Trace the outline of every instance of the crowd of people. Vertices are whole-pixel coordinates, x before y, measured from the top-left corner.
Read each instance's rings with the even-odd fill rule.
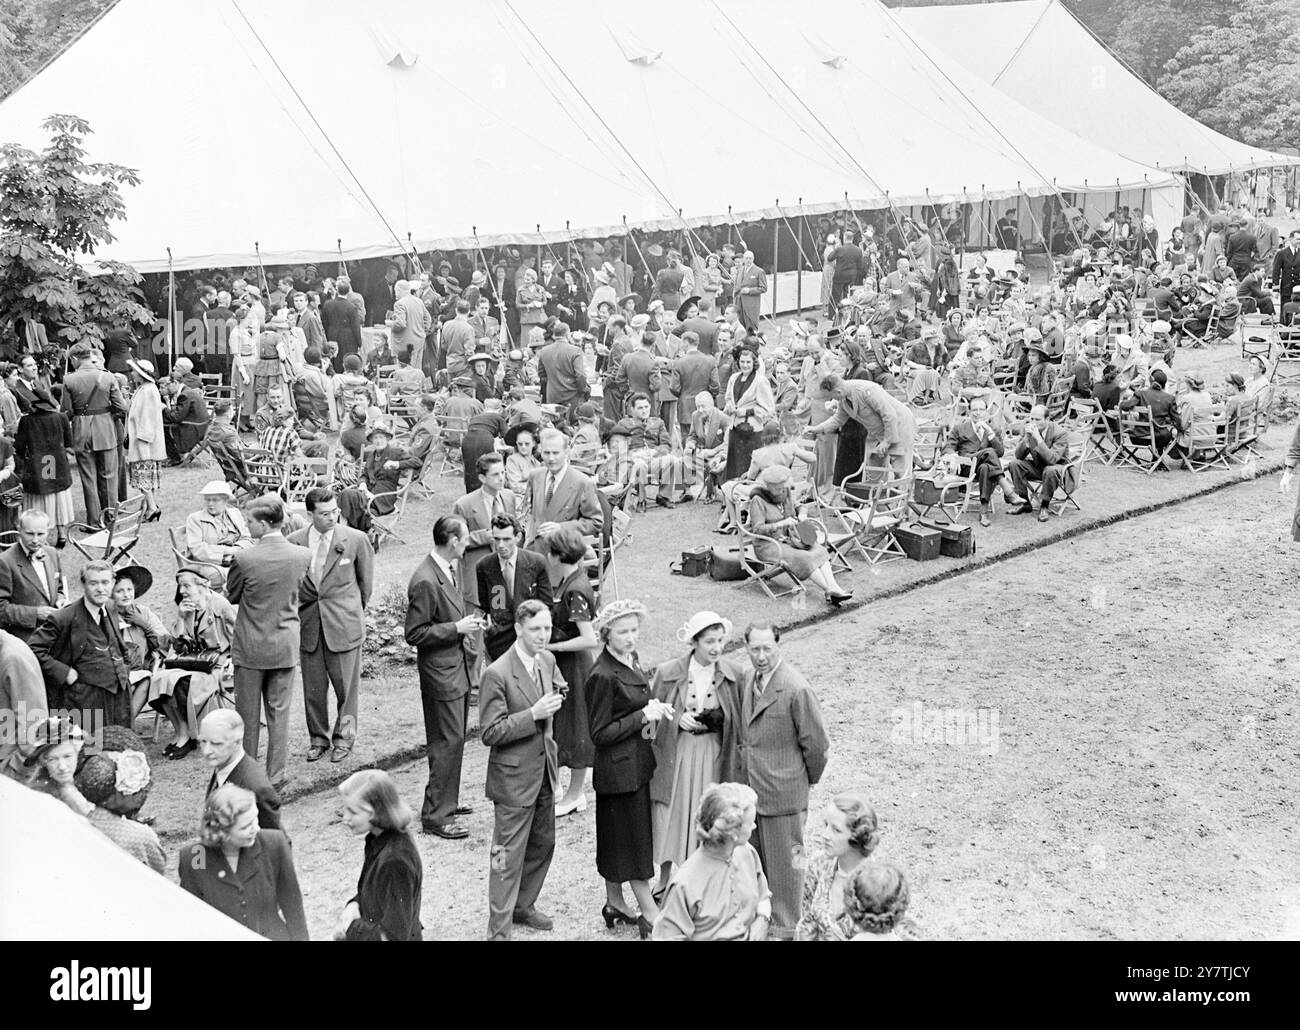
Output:
[[[1070,445],[1060,419],[1070,398],[1092,402],[1105,420],[1146,408],[1172,467],[1189,456],[1197,413],[1269,390],[1272,372],[1265,356],[1212,392],[1199,374],[1173,372],[1178,349],[1228,338],[1244,313],[1292,320],[1300,309],[1300,230],[1281,244],[1265,225],[1231,213],[1187,221],[1162,241],[1150,220],[1117,211],[1098,227],[1067,223],[1075,246],[1041,283],[1030,283],[1016,220],[1002,215],[994,234],[1015,259],[996,271],[983,255],[962,271],[960,226],[937,210],[932,220],[830,224],[825,233],[823,308],[779,326],[759,310],[769,280],[748,246],[699,237],[636,245],[639,272],[623,259],[625,241],[584,242],[566,263],[512,251],[399,260],[355,291],[347,274],[321,279],[313,265],[284,270],[273,289],[233,270],[193,282],[185,308],[204,328],[204,347],[160,372],[125,330],[71,349],[63,375],[29,354],[0,370],[4,515],[18,539],[0,554],[0,685],[4,707],[49,713],[0,755],[5,770],[56,796],[156,870],[162,850],[138,813],[152,776],[131,726],[142,712],[157,711],[174,729],[167,760],[198,754],[210,770],[199,839],[180,854],[181,886],[268,938],[304,939],[308,932],[279,800],[286,787],[290,696],[301,675],[311,762],[347,763],[357,740],[362,646],[384,521],[435,466],[457,465],[464,491],[433,520],[432,548],[410,577],[404,639],[416,651],[429,769],[418,828],[448,842],[468,837],[460,780],[471,704],[476,695],[494,825],[489,861],[489,938],[508,939],[515,924],[548,931],[554,923],[538,906],[555,845],[555,819],[586,812],[590,770],[604,921],[655,939],[874,939],[897,936],[909,901],[905,873],[872,857],[880,833],[866,801],[842,794],[809,819],[809,789],[820,781],[830,745],[813,690],[781,656],[779,627],[755,620],[742,632],[747,668],[722,655],[734,632],[730,619],[703,611],[681,626],[682,654],[653,665],[637,653],[643,604],[605,597],[588,572],[614,516],[701,500],[721,502],[719,530],[754,537],[756,556],[817,587],[832,606],[850,599],[824,541],[806,537],[802,522],[852,484],[968,465],[984,527],[1000,491],[1012,513],[1047,517],[1057,489],[1073,490]],[[385,773],[362,769],[340,787],[340,821],[365,841],[361,880],[334,933],[338,939],[421,939],[422,869],[412,812]],[[176,617],[166,624],[144,601],[156,574],[125,559],[83,563],[76,598],[59,555],[75,524],[74,468],[86,527],[114,527],[136,495],[141,524],[162,519],[162,469],[209,453],[222,470],[177,530]],[[259,488],[255,468],[310,466],[309,489]],[[109,730],[115,744],[91,750],[72,710]]]

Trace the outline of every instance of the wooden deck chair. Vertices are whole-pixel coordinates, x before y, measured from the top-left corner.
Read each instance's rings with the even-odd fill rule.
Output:
[[[1091,435],[1085,430],[1072,430],[1067,435],[1068,446],[1066,470],[1053,497],[1046,498],[1049,513],[1059,516],[1069,504],[1077,511],[1083,511],[1074,496],[1083,483],[1086,449]],[[1026,486],[1029,495],[1026,499],[1033,507],[1040,507],[1043,502],[1041,481],[1027,481]],[[1060,501],[1056,500],[1057,494],[1061,496]]]
[[[194,558],[190,555],[184,541],[182,528],[170,527],[168,531],[170,547],[178,568],[197,567],[208,573],[209,581],[224,583],[226,578],[226,569],[218,564]]]
[[[1149,475],[1162,466],[1175,444],[1175,439],[1172,435],[1168,443],[1162,447],[1158,444],[1156,430],[1149,407],[1136,407],[1120,412],[1121,467],[1136,467]]]
[[[113,508],[105,510],[107,527],[74,524],[68,528],[68,541],[88,560],[106,560],[115,567],[133,562],[129,553],[139,542],[144,512],[144,497],[141,493]]]
[[[329,474],[328,459],[296,455],[290,457],[285,466],[285,484],[284,497],[286,504],[294,505],[305,504],[306,494],[316,486],[329,486]]]
[[[1087,434],[1083,457],[1083,461],[1097,460],[1109,466],[1119,453],[1119,445],[1116,432],[1095,399],[1074,397],[1070,400],[1063,426],[1070,432],[1079,432]]]
[[[769,599],[773,600],[806,592],[804,587],[782,560],[769,560],[759,557],[758,550],[760,546],[780,547],[779,542],[768,536],[755,533],[750,530],[746,516],[742,511],[739,526],[741,567],[745,574],[747,582],[756,583]],[[791,585],[784,589],[777,589],[776,581],[783,575],[789,578]]]
[[[1195,412],[1187,432],[1188,440],[1186,455],[1187,466],[1193,473],[1218,468],[1229,469],[1231,465],[1228,455],[1230,445],[1227,413],[1221,407],[1216,410]]]
[[[1259,456],[1254,447],[1260,436],[1258,415],[1259,401],[1269,396],[1271,388],[1267,388],[1260,396],[1244,399],[1236,411],[1234,417],[1229,419],[1227,430],[1227,453],[1231,460],[1248,460],[1242,457],[1242,452]]]
[[[1255,313],[1242,315],[1241,334],[1241,355],[1244,361],[1257,356],[1267,361],[1279,336],[1279,330],[1271,316]]]
[[[1073,376],[1059,375],[1054,383],[1045,403],[1049,420],[1060,423],[1065,420],[1069,410],[1073,380]]]
[[[268,450],[257,448],[251,448],[244,451],[243,458],[249,491],[256,497],[271,493],[284,497],[286,481],[286,467]]]
[[[223,444],[209,447],[210,452],[216,460],[226,482],[235,490],[237,502],[241,493],[247,495],[251,494],[248,472],[244,462],[243,453]]]
[[[593,546],[595,551],[594,586],[599,603],[618,599],[620,590],[617,563],[617,551],[632,542],[632,518],[624,508],[629,489],[627,484],[598,488],[597,494],[602,510],[603,518],[601,532],[594,537]],[[608,592],[612,584],[612,595]]]
[[[440,421],[440,443],[442,451],[442,460],[439,471],[439,476],[463,476],[464,472],[461,451],[461,440],[468,427],[468,418],[452,416],[443,416]]]

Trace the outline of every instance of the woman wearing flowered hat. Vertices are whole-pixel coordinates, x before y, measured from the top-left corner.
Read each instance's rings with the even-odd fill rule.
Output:
[[[648,883],[654,874],[651,781],[656,761],[652,742],[660,721],[673,716],[673,706],[654,698],[635,649],[640,626],[646,612],[645,606],[631,598],[610,602],[599,611],[593,624],[603,647],[586,682],[591,736],[595,746],[593,781],[596,794],[596,867],[606,883],[606,902],[601,912],[608,928],[619,922],[637,925],[643,938],[648,936],[659,911]],[[642,912],[638,918],[626,909],[622,884],[629,883]]]
[[[26,763],[33,770],[27,785],[31,788],[58,798],[79,814],[87,815],[92,807],[76,787],[74,778],[82,759],[82,752],[86,737],[82,728],[67,717],[52,717],[37,726],[34,737],[35,749]]]
[[[75,778],[75,785],[92,808],[88,815],[89,823],[130,855],[160,874],[165,871],[165,854],[157,836],[151,827],[135,818],[146,800],[151,784],[151,773],[141,738],[133,732],[122,727],[105,727],[102,750],[86,758]]]

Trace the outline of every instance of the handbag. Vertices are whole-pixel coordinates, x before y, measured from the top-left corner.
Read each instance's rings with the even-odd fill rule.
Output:
[[[222,660],[222,652],[216,649],[200,647],[185,638],[181,637],[176,640],[171,651],[163,660],[163,668],[192,672],[213,673]]]

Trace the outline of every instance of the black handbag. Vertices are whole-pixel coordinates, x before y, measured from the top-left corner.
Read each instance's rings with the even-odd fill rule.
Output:
[[[176,641],[171,652],[163,660],[163,668],[192,672],[212,674],[221,662],[223,653],[216,649],[196,647],[183,637]]]

